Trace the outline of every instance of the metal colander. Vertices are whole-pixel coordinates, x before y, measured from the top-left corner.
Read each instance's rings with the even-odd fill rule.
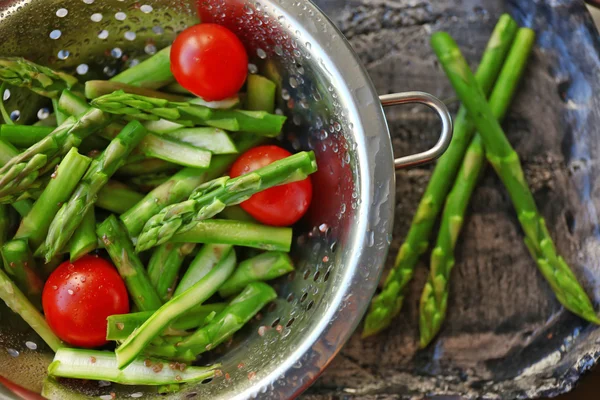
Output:
[[[187,385],[184,390],[165,398],[200,398],[223,399],[256,397],[277,399],[294,397],[311,384],[332,359],[358,324],[376,287],[391,238],[394,198],[394,163],[387,126],[381,105],[368,77],[344,38],[328,19],[309,1],[272,0],[242,3],[222,0],[199,0],[203,15],[230,27],[245,41],[251,56],[250,72],[259,71],[279,83],[278,111],[290,116],[281,139],[294,149],[314,149],[320,170],[313,178],[315,189],[313,206],[303,224],[295,230],[293,253],[297,271],[276,284],[280,298],[211,358],[201,362],[221,362],[223,375],[198,385]],[[0,55],[22,56],[51,67],[72,72],[84,79],[106,79],[166,46],[186,27],[198,22],[197,3],[184,0],[5,0],[0,2]],[[38,392],[52,354],[42,341],[5,308],[0,308],[0,375]],[[100,382],[64,382],[49,397],[64,399],[81,394],[122,398],[158,396],[152,388],[110,385]],[[435,99],[420,92],[382,98],[387,103],[422,102],[434,108],[443,119],[443,133],[435,149],[396,161],[396,166],[427,161],[439,155],[449,143],[451,125],[445,108]],[[48,115],[47,104],[37,103],[38,99],[4,92],[12,119],[25,123]]]

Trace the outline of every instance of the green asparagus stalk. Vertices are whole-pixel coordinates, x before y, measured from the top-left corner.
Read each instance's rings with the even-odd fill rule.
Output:
[[[68,117],[68,115],[61,110],[58,106],[58,99],[53,97],[52,102],[52,103],[54,111],[56,117],[57,125],[61,125]]]
[[[194,249],[196,245],[192,243],[165,243],[154,250],[148,265],[148,274],[151,282],[163,302],[168,301],[172,296],[179,271],[185,259]]]
[[[589,321],[600,324],[600,320],[596,315],[590,300],[563,258],[558,255],[543,218],[539,213],[532,194],[525,180],[519,157],[511,146],[488,104],[454,40],[447,33],[437,33],[432,36],[432,46],[458,95],[462,100],[478,130],[486,150],[487,159],[501,179],[509,193],[525,235],[525,243],[539,268],[560,301],[567,309]]]
[[[116,91],[121,90],[127,93],[163,99],[178,102],[186,101],[186,97],[184,96],[162,92],[155,90],[114,81],[94,80],[90,80],[85,83],[85,96],[89,99],[94,99]]]
[[[253,133],[272,137],[278,135],[287,117],[260,111],[226,110],[214,109],[189,102],[170,102],[166,100],[126,93],[122,91],[118,91],[92,100],[91,105],[109,113],[128,116],[135,119],[144,120],[157,120],[161,118],[187,126],[197,125],[210,126],[235,132],[240,131]]]
[[[235,252],[232,245],[216,244],[207,244],[200,250],[189,266],[186,272],[174,291],[174,296],[180,295],[209,273],[214,268],[225,268],[229,269],[235,267],[237,261]]]
[[[145,197],[144,195],[133,190],[123,183],[111,180],[99,191],[95,206],[117,214],[123,214],[134,206]]]
[[[381,293],[374,298],[364,324],[363,337],[371,336],[386,328],[401,309],[407,284],[412,278],[419,257],[427,250],[432,229],[465,153],[475,131],[473,124],[468,120],[465,106],[461,107],[455,120],[453,140],[448,149],[439,159],[423,196],[420,202],[406,238],[397,256],[394,267],[390,272]],[[515,21],[505,13],[499,20],[489,41],[479,66],[476,79],[486,94],[490,92],[512,43],[518,27]]]
[[[89,400],[89,396],[80,392],[79,390],[70,388],[66,386],[61,382],[54,378],[47,376],[43,381],[43,387],[42,385],[41,395],[44,399],[55,400],[61,400],[65,399],[74,400]]]
[[[120,217],[131,236],[137,236],[142,230],[146,222],[165,207],[172,204],[180,202],[188,198],[195,188],[204,183],[220,176],[228,170],[230,166],[236,159],[238,155],[223,155],[213,157],[210,166],[205,169],[186,168],[177,173],[170,179],[146,195],[145,198],[127,212]],[[263,138],[250,135],[245,135],[237,143],[237,147],[240,152],[243,152],[262,143]]]
[[[198,128],[183,128],[167,133],[165,136],[191,145],[198,148],[207,150],[214,154],[237,154],[237,149],[235,144],[226,132],[217,128],[211,128],[202,127]]]
[[[268,79],[262,76],[254,74],[250,74],[247,79],[247,98],[246,102],[248,110],[266,111],[273,114],[275,108],[276,84]]]
[[[131,185],[142,192],[146,193],[153,190],[164,183],[170,179],[172,175],[163,173],[156,174],[146,174],[133,177],[128,181]]]
[[[9,212],[8,207],[4,205],[0,205],[0,246],[4,245],[8,238],[11,227],[11,220]]]
[[[420,305],[420,319],[421,347],[426,347],[438,333],[445,317],[447,304],[450,274],[455,262],[454,255],[454,249],[461,230],[464,219],[464,215],[474,188],[485,164],[485,153],[480,136],[476,135],[469,146],[453,187],[449,194],[442,214],[441,223],[436,245],[431,256],[431,265],[429,277],[422,294]],[[522,28],[518,32],[510,52],[502,69],[489,99],[489,105],[496,118],[500,121],[504,118],[526,65],[534,43],[535,35],[531,30]]]
[[[143,312],[132,313],[126,314],[114,315],[107,317],[107,340],[123,341],[153,315],[154,311],[145,311]],[[163,336],[172,333],[170,332],[184,331],[197,328],[204,325],[204,322],[208,316],[214,313],[219,313],[226,307],[227,303],[216,303],[197,306],[187,311],[177,319],[162,332]]]
[[[225,208],[221,213],[217,215],[217,218],[221,218],[245,222],[257,222],[250,214],[245,211],[239,205],[230,206]]]
[[[87,169],[91,161],[89,158],[79,154],[76,148],[72,148],[52,175],[52,178],[31,210],[21,222],[21,223],[14,238],[27,238],[30,244],[34,249],[38,247],[43,243],[53,218],[60,208],[61,204],[68,200],[77,185]]]
[[[283,252],[267,252],[241,262],[233,274],[219,289],[219,296],[226,298],[241,292],[248,284],[255,282],[272,280],[282,276],[294,270],[294,267],[288,254]]]
[[[143,160],[132,162],[128,162],[118,170],[117,174],[120,176],[136,176],[144,174],[169,173],[173,174],[175,172],[179,169],[179,166],[173,164],[156,158],[147,158]]]
[[[57,351],[53,361],[48,368],[48,375],[55,377],[100,380],[129,385],[157,385],[196,382],[214,377],[217,365],[209,367],[201,367],[175,366],[167,361],[156,359],[136,359],[126,368],[120,370],[117,366],[117,359],[113,352],[92,350],[62,348]]]
[[[91,207],[85,215],[81,223],[75,231],[69,243],[69,247],[70,261],[73,262],[94,250],[98,247],[98,241],[96,233],[96,223],[94,207]]]
[[[41,295],[43,283],[37,273],[34,259],[26,240],[16,239],[5,243],[2,247],[2,256],[6,272],[11,275],[17,285],[27,296],[36,307],[41,308]]]
[[[47,261],[57,254],[67,243],[89,209],[93,207],[98,193],[116,171],[123,163],[125,158],[142,139],[146,133],[145,129],[138,121],[131,121],[111,143],[98,159],[94,160],[73,194],[67,203],[62,206],[53,220],[50,226],[43,250]]]
[[[53,351],[55,351],[64,346],[63,342],[56,336],[48,325],[44,317],[19,288],[15,285],[4,271],[0,268],[0,297],[11,310],[21,316],[26,323],[44,340]]]
[[[77,85],[78,81],[75,77],[64,73],[55,71],[51,69],[31,62],[22,58],[12,57],[0,57],[0,80],[14,86],[23,87],[27,88],[40,95],[51,98],[57,98],[64,89],[69,89]]]
[[[4,124],[0,126],[0,139],[18,147],[30,147],[50,134],[55,128],[46,126],[16,125]],[[9,161],[3,158],[3,164]],[[2,153],[0,149],[0,158]]]
[[[139,236],[136,247],[137,251],[142,251],[166,242],[179,231],[182,233],[194,227],[196,222],[210,218],[220,212],[228,205],[234,205],[246,200],[254,194],[272,187],[305,179],[309,175],[317,170],[317,166],[313,152],[301,152],[276,162],[236,178],[222,177],[201,185],[192,193],[187,201],[167,206],[147,222]]]
[[[59,265],[63,263],[64,259],[64,255],[58,255],[48,262],[45,263],[41,266],[40,271],[40,276],[45,282],[52,272],[54,272]]]
[[[19,214],[22,218],[25,218],[33,208],[33,204],[34,204],[31,200],[27,199],[19,201],[18,201],[12,204],[12,206]]]
[[[219,287],[233,272],[234,266],[230,264],[229,268],[216,267],[202,279],[195,284],[183,293],[171,299],[161,307],[157,311],[126,339],[116,351],[118,368],[123,369],[133,361],[155,337],[159,336],[167,327],[181,316],[185,314],[187,310],[202,303],[215,294]]]
[[[78,118],[74,117],[69,118],[49,135],[26,150],[13,158],[0,169],[0,197],[24,190],[35,181],[40,170],[56,161],[59,157],[65,154],[73,147],[77,147],[86,136],[108,124],[110,118],[98,109],[91,109]]]
[[[162,303],[151,282],[142,263],[134,250],[133,244],[123,226],[115,216],[113,214],[102,223],[97,226],[97,236],[100,238],[121,276],[124,280],[133,301],[140,311],[153,311],[159,309]]]
[[[0,166],[3,166],[12,160],[16,156],[19,154],[18,150],[10,143],[6,140],[0,137]],[[3,127],[6,126],[22,126],[20,125],[2,125]]]
[[[265,250],[289,252],[291,247],[292,235],[292,229],[285,227],[274,227],[252,223],[238,221],[210,219],[193,223],[189,230],[183,233],[178,233],[171,238],[171,242],[208,243],[215,243],[228,244]]]
[[[173,345],[167,344],[162,347],[173,347],[179,360],[192,361],[199,355],[214,348],[228,339],[239,330],[266,305],[277,297],[276,292],[268,285],[262,282],[255,282],[250,284],[236,297],[232,300],[230,304],[209,323],[181,341]],[[152,355],[152,352],[159,350],[161,346],[149,346],[148,352]]]
[[[161,50],[146,60],[143,61],[135,66],[123,71],[110,79],[113,82],[119,82],[139,87],[151,89],[157,89],[169,84],[174,80],[170,67],[170,46]]]

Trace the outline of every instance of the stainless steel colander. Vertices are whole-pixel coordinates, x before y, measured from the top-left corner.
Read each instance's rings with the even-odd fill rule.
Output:
[[[23,56],[33,61],[80,75],[82,79],[109,77],[170,43],[178,32],[198,21],[198,4],[202,11],[201,16],[229,26],[245,41],[252,59],[250,70],[256,69],[276,80],[279,87],[279,109],[290,117],[282,138],[296,149],[314,149],[320,170],[314,177],[315,190],[313,206],[304,224],[296,229],[293,254],[297,267],[295,274],[279,282],[280,299],[210,360],[222,363],[224,374],[208,383],[187,386],[184,390],[167,398],[197,398],[225,399],[257,397],[268,399],[292,398],[310,385],[329,363],[358,324],[375,289],[390,242],[393,223],[394,189],[394,168],[426,162],[438,157],[449,144],[451,133],[450,117],[444,105],[432,96],[418,92],[382,96],[380,100],[362,66],[342,35],[318,9],[308,1],[268,0],[245,2],[218,0],[200,0],[199,4],[182,0],[1,0],[0,5],[0,54]],[[39,391],[51,354],[41,341],[5,308],[0,308],[0,375],[34,391]],[[435,147],[426,152],[394,160],[382,105],[422,103],[434,109],[442,120],[441,136]],[[53,398],[64,399],[81,394],[122,398],[158,396],[150,388],[66,382],[47,395]],[[46,116],[45,108],[32,108],[30,99],[24,100],[14,93],[8,99],[9,108],[21,121]]]

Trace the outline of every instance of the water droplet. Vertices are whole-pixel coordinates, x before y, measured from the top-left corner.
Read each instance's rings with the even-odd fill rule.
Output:
[[[117,12],[115,15],[115,19],[119,20],[120,21],[124,21],[127,17],[127,15],[123,12]]]
[[[274,51],[278,56],[282,56],[283,55],[283,51],[280,45],[276,45],[275,47],[274,45]]]
[[[153,44],[148,44],[144,47],[144,51],[148,54],[152,55],[156,53],[157,49],[155,45]]]
[[[56,40],[60,38],[62,34],[63,33],[59,30],[57,29],[50,32],[49,37],[54,40]]]
[[[283,90],[282,88],[281,94],[282,98],[287,101],[288,100],[290,99],[290,95],[288,90],[284,88]]]
[[[297,88],[298,86],[298,79],[297,81],[296,77],[293,76],[289,78],[289,82],[291,87],[293,88]]]
[[[15,358],[19,356],[20,353],[17,350],[10,348],[5,349],[7,350],[8,354]]]
[[[259,48],[257,50],[257,54],[259,58],[264,59],[266,59],[267,55],[265,51],[263,49]]]
[[[154,26],[152,29],[153,32],[158,35],[162,35],[164,33],[164,29],[160,26]]]
[[[26,341],[25,346],[31,350],[36,350],[37,348],[37,344],[31,341]]]
[[[82,1],[86,4],[93,4],[94,2],[94,0],[84,0]]]
[[[135,66],[139,64],[140,63],[139,59],[132,59],[129,64],[129,66],[130,68]]]
[[[247,4],[245,4],[243,8],[245,13],[245,14],[250,15],[254,14],[254,12],[252,8]]]
[[[3,94],[3,101],[6,101],[10,99],[11,95],[11,93],[9,89],[5,89],[4,93]]]
[[[117,47],[118,48],[113,48],[111,51],[111,56],[115,58],[120,58],[123,54],[122,50],[121,49]]]
[[[150,5],[142,5],[140,8],[141,11],[145,13],[149,13],[153,11],[153,7]]]
[[[98,13],[95,13],[91,15],[90,19],[94,22],[100,22],[103,18],[102,14]]]
[[[68,10],[64,8],[61,8],[56,11],[56,15],[60,18],[67,16],[68,12]]]
[[[112,395],[108,394],[109,395],[102,395],[98,397],[102,400],[111,400],[113,399]]]
[[[125,39],[131,41],[135,40],[136,36],[136,33],[132,31],[126,31],[124,35]]]
[[[98,386],[101,387],[107,387],[112,385],[112,383],[107,381],[101,380],[98,381]]]
[[[249,63],[248,66],[248,70],[251,74],[255,74],[258,73],[258,68],[255,64],[251,63]]]
[[[76,71],[79,75],[85,75],[89,70],[89,68],[87,64],[81,64],[77,66]]]
[[[98,38],[100,39],[104,39],[108,38],[109,34],[110,33],[106,30],[101,30],[98,34]]]
[[[63,60],[67,59],[70,55],[70,51],[68,50],[60,50],[57,55],[59,59]]]
[[[37,116],[39,120],[42,120],[47,118],[50,114],[50,112],[48,108],[42,108],[38,110]]]
[[[130,397],[135,398],[139,398],[143,396],[143,393],[141,392],[135,392],[130,395]]]
[[[18,121],[20,117],[20,112],[19,110],[15,110],[10,113],[10,117],[12,121]]]

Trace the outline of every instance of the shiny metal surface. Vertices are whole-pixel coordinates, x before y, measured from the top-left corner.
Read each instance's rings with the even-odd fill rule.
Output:
[[[380,96],[380,101],[384,107],[409,104],[422,104],[426,105],[436,112],[442,124],[440,137],[434,147],[426,151],[417,154],[396,158],[394,163],[396,169],[420,165],[434,161],[443,154],[450,144],[452,138],[453,128],[452,120],[445,104],[434,96],[427,93],[412,91],[414,92],[397,93]]]
[[[386,121],[372,83],[346,40],[328,19],[310,1],[254,1],[243,4],[237,1],[203,0],[205,12],[218,23],[229,24],[245,41],[251,53],[253,66],[277,82],[280,90],[279,109],[290,117],[282,138],[293,149],[314,149],[320,170],[313,178],[316,188],[313,205],[305,224],[297,229],[293,252],[298,271],[278,284],[280,299],[240,334],[226,350],[203,362],[220,361],[224,375],[207,384],[188,385],[181,392],[160,398],[181,398],[242,399],[247,398],[282,399],[295,397],[313,382],[334,357],[358,324],[376,287],[391,238],[394,200],[394,163]],[[107,78],[170,43],[178,32],[197,22],[195,2],[180,1],[84,0],[53,1],[43,0],[6,0],[0,3],[0,54],[22,56],[49,66],[78,73],[83,79]],[[43,372],[51,356],[41,341],[4,308],[0,308],[0,374],[27,388],[39,391]],[[64,399],[81,396],[106,396],[114,393],[117,398],[128,398],[134,393],[142,392],[145,398],[158,397],[149,387],[101,386],[96,382],[65,382],[48,396]],[[442,116],[444,131],[437,147],[415,158],[404,158],[407,164],[433,158],[447,145],[450,124],[444,106],[430,97],[411,95],[411,99],[431,105]],[[21,121],[32,120],[44,110],[28,110],[18,101],[20,92],[14,91],[8,103],[9,112],[21,106]],[[24,345],[25,339],[36,342],[39,348],[33,352]],[[258,334],[260,325],[269,328],[263,336]]]

